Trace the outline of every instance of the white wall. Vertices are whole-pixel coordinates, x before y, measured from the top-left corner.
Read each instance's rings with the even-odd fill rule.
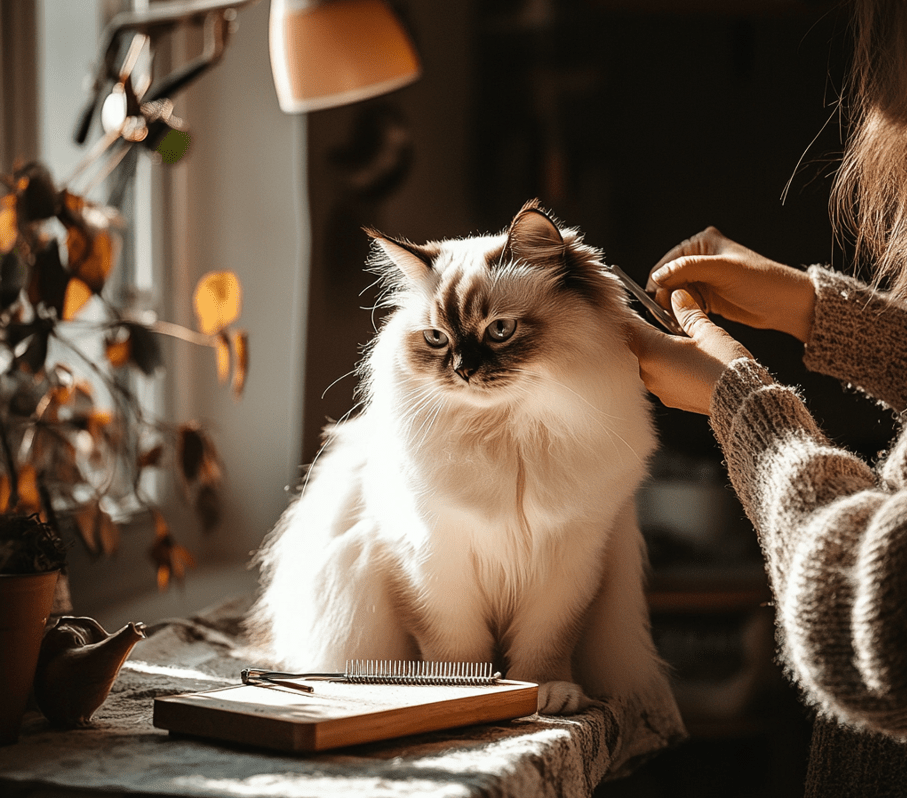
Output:
[[[303,355],[301,347],[306,265],[305,118],[285,116],[279,109],[270,73],[267,34],[269,3],[265,0],[239,13],[238,25],[221,62],[176,98],[176,113],[188,122],[191,135],[190,153],[178,166],[151,165],[155,214],[154,235],[139,243],[142,258],[151,252],[160,317],[193,327],[192,294],[197,279],[208,270],[236,271],[244,288],[244,306],[239,324],[250,333],[251,365],[244,397],[238,401],[216,379],[213,351],[179,342],[165,345],[167,373],[160,390],[169,419],[177,423],[197,418],[206,425],[219,450],[225,475],[222,529],[204,537],[177,491],[166,492],[164,509],[177,537],[195,555],[200,567],[186,576],[186,591],[176,586],[152,608],[152,614],[185,615],[212,599],[251,585],[236,567],[213,571],[224,564],[244,564],[288,503],[287,486],[296,483],[301,445]],[[86,55],[67,53],[68,43],[47,39],[42,91],[60,99],[59,111],[45,119],[43,147],[56,173],[74,160],[71,138],[77,112],[86,98],[83,82],[92,67],[100,25],[97,16],[98,0],[43,0],[44,14],[72,16],[70,28],[86,43]],[[146,555],[154,533],[143,526],[125,531],[117,556],[95,562],[77,548],[70,555],[70,580],[76,611],[119,621],[111,606],[155,590],[154,568]],[[201,52],[201,32],[183,30],[174,36],[171,56],[176,68]],[[159,73],[168,71],[166,46],[156,67]],[[91,142],[100,134],[95,124]]]
[[[57,180],[63,181],[83,157],[86,151],[74,143],[72,134],[87,97],[85,90],[85,78],[91,72],[103,23],[99,0],[41,0],[38,4],[38,89],[41,100],[39,107],[39,155]]]
[[[179,348],[180,363],[174,376],[176,418],[197,418],[208,425],[224,461],[224,529],[195,544],[203,558],[243,558],[256,547],[287,504],[286,487],[296,481],[300,456],[302,376],[301,328],[306,286],[307,250],[304,157],[305,117],[284,115],[279,109],[271,77],[268,49],[268,2],[262,2],[239,13],[239,24],[222,61],[183,95],[177,110],[190,123],[191,151],[176,180],[177,194],[173,217],[173,312],[183,323],[192,323],[190,293],[200,275],[212,270],[234,270],[243,284],[244,302],[240,323],[250,335],[251,365],[244,398],[237,402],[216,378],[212,351]],[[189,57],[198,51],[188,43]]]

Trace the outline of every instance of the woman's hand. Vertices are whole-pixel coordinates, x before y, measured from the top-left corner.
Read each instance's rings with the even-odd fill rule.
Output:
[[[815,301],[814,289],[808,275],[804,272],[770,260],[728,239],[712,226],[670,250],[653,268],[646,288],[663,307],[671,308],[671,293],[683,287],[692,295],[705,313],[713,314],[760,329],[774,329],[788,333],[805,343],[808,339],[812,325]]]
[[[630,326],[629,346],[639,360],[639,373],[647,389],[661,400],[667,406],[708,415],[713,392],[718,379],[731,362],[741,357],[752,357],[748,350],[721,328],[713,324],[687,291],[678,289],[671,296],[672,311],[689,338],[664,334],[640,319]]]

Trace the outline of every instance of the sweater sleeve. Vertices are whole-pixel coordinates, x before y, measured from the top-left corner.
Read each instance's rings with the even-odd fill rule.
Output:
[[[876,291],[850,277],[813,265],[808,271],[816,292],[816,301],[813,325],[804,353],[804,363],[810,370],[835,377],[854,386],[900,412],[907,406],[907,308],[883,292]]]
[[[711,412],[712,426],[725,455],[731,481],[757,531],[764,552],[775,599],[782,654],[786,668],[811,702],[839,720],[899,737],[907,736],[907,647],[903,646],[907,625],[907,490],[904,479],[907,447],[900,441],[891,454],[905,461],[888,467],[899,483],[882,482],[868,465],[847,451],[837,448],[825,437],[795,391],[774,382],[765,369],[750,359],[739,359],[728,367],[714,390]]]

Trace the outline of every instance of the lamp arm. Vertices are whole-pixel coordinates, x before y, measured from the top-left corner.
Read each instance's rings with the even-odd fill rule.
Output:
[[[205,19],[205,39],[203,53],[179,69],[173,71],[157,84],[152,86],[145,101],[152,102],[171,97],[184,88],[221,60],[231,33],[232,20],[225,15],[209,14]]]
[[[126,33],[142,33],[152,37],[166,33],[182,24],[206,22],[205,52],[191,63],[173,73],[164,80],[151,99],[160,99],[187,85],[220,59],[225,47],[230,25],[239,9],[253,5],[260,0],[182,0],[177,2],[155,4],[146,10],[121,12],[113,18],[102,32],[97,71],[92,88],[92,96],[79,116],[74,134],[75,143],[81,144],[85,142],[94,114],[102,99],[104,88],[108,81],[118,79],[116,62],[120,47],[120,38]]]

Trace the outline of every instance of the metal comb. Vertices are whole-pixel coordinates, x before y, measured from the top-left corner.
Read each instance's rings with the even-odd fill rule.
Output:
[[[634,295],[667,331],[676,335],[687,336],[672,314],[658,304],[653,297],[649,294],[631,278],[619,267],[614,264],[606,267],[620,280],[630,293]]]
[[[361,684],[449,685],[488,686],[498,684],[502,678],[501,672],[494,672],[492,663],[376,660],[347,660],[345,672],[331,673],[290,673],[254,668],[243,669],[241,675],[243,684],[258,685],[279,685],[310,692],[311,686],[294,684],[291,680],[330,680]]]

